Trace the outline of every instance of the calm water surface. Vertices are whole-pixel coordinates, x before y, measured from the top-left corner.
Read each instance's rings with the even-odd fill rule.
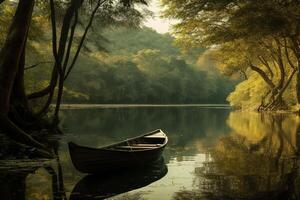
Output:
[[[300,199],[299,158],[300,143],[299,126],[299,118],[291,114],[265,114],[240,112],[225,108],[181,107],[152,107],[150,108],[108,108],[65,110],[62,115],[62,127],[65,133],[59,144],[59,153],[66,197],[72,199],[101,199],[106,197],[112,199],[147,199],[151,200],[164,199],[276,199]],[[169,142],[164,153],[164,163],[160,163],[152,169],[118,172],[97,177],[90,177],[75,170],[70,160],[67,145],[68,140],[83,145],[99,147],[147,132],[159,128],[166,132],[169,138]],[[46,170],[41,168],[34,173],[26,176],[26,199],[52,199],[53,179]]]

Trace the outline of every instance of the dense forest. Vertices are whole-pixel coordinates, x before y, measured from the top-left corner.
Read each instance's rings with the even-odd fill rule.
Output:
[[[66,103],[226,103],[226,98],[233,89],[236,82],[220,74],[212,63],[207,60],[204,62],[198,62],[205,50],[201,48],[195,48],[183,53],[179,46],[175,45],[174,38],[168,34],[160,34],[149,28],[126,25],[114,24],[105,28],[101,26],[92,26],[87,38],[83,45],[83,49],[76,62],[70,79],[65,82],[65,92],[63,96],[62,101]],[[51,50],[51,28],[49,23],[45,17],[41,16],[37,16],[32,29],[32,36],[30,37],[26,65],[29,66],[25,73],[25,81],[28,88],[28,92],[38,90],[44,87],[48,84],[53,60],[49,54]],[[5,14],[8,15],[12,6],[6,6]],[[79,24],[78,30],[83,32],[84,26]]]
[[[174,39],[168,34],[162,35],[149,28],[141,28],[137,29],[122,27],[124,28],[110,28],[103,31],[99,30],[95,27],[91,32],[81,56],[78,61],[70,79],[66,82],[66,94],[64,98],[64,102],[75,103],[85,102],[94,103],[203,103],[226,103],[226,97],[233,89],[235,82],[217,72],[209,61],[201,63],[197,62],[203,51],[202,49],[192,50],[198,53],[186,55],[182,53],[179,48],[173,45]],[[104,43],[98,40],[100,32],[103,38],[108,40]],[[106,50],[104,53],[102,47]]]

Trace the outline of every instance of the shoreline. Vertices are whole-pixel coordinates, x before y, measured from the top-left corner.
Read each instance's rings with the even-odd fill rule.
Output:
[[[75,104],[69,103],[71,104],[61,104],[61,109],[64,110],[95,109],[108,109],[129,108],[177,108],[181,107],[182,108],[187,108],[191,107],[198,108],[222,109],[233,109],[237,111],[244,112],[260,112],[255,110],[250,110],[236,109],[228,104],[83,104],[77,103],[79,104]],[[297,114],[299,110],[289,109],[287,110],[267,111],[262,111],[266,113],[283,114],[288,114],[286,113]],[[55,106],[54,104],[51,106]]]
[[[228,109],[232,107],[228,104],[61,104],[61,109],[80,109],[99,108],[149,108],[154,107],[152,108],[159,107],[192,107],[211,108],[226,108]]]

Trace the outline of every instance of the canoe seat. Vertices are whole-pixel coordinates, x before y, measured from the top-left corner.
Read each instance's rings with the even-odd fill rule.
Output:
[[[132,146],[118,146],[114,148],[123,149],[144,149],[155,148],[159,146],[157,145],[146,145],[148,146],[142,145],[136,145]]]
[[[165,138],[165,136],[146,136],[143,138],[157,138],[158,139]]]
[[[157,147],[161,145],[159,144],[133,144],[133,146],[140,147]]]

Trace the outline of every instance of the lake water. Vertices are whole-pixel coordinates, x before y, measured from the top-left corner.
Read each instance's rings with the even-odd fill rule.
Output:
[[[123,107],[121,108],[97,108],[64,110],[62,114],[62,128],[65,133],[59,143],[59,154],[66,197],[72,199],[101,199],[107,197],[111,199],[147,199],[151,200],[186,199],[278,199],[300,199],[299,159],[300,151],[299,119],[296,115],[288,114],[266,114],[234,111],[226,107],[147,107],[129,108]],[[99,147],[141,134],[156,129],[161,129],[169,136],[169,142],[164,152],[164,162],[160,163],[152,169],[117,172],[97,177],[87,177],[75,170],[70,160],[67,145],[68,141],[93,147]],[[26,175],[25,181],[26,189],[26,199],[61,199],[57,196],[53,196],[53,179],[44,168],[40,168],[33,174]],[[52,166],[58,174],[57,163],[53,162]]]

